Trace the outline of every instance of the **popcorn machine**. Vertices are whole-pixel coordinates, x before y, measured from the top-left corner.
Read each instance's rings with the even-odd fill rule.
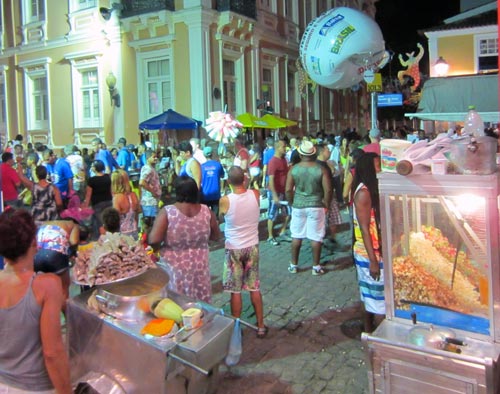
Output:
[[[499,394],[500,320],[499,217],[499,175],[411,175],[407,177],[391,173],[380,173],[379,179],[385,287],[386,318],[374,333],[361,335],[368,353],[370,393],[418,394],[425,393],[456,393]]]

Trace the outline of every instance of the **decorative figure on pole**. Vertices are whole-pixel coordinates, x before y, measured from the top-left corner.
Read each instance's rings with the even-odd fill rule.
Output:
[[[398,72],[398,78],[401,84],[405,86],[405,77],[411,77],[414,82],[410,89],[412,93],[419,87],[420,83],[420,79],[419,62],[422,58],[424,54],[424,48],[419,42],[417,45],[419,52],[417,56],[413,55],[416,53],[414,51],[410,53],[405,53],[408,58],[407,61],[403,60],[403,57],[400,53],[398,57],[402,66],[407,68],[406,70],[402,70]]]

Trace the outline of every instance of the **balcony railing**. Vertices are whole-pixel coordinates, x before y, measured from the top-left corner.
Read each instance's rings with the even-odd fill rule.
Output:
[[[124,7],[121,13],[121,17],[128,17],[141,14],[158,11],[165,10],[171,11],[175,11],[175,0],[122,0],[122,4]]]
[[[256,19],[256,0],[217,0],[217,11],[221,12],[224,11],[231,11],[247,17],[249,18]]]

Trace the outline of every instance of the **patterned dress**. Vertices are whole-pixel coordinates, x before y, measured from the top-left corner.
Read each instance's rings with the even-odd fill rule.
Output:
[[[49,221],[58,219],[58,213],[55,198],[54,185],[48,185],[45,187],[39,185],[36,182],[33,186],[32,195],[32,214],[35,221]]]
[[[168,222],[168,228],[165,239],[165,245],[160,252],[167,266],[167,271],[170,277],[169,287],[179,293],[209,303],[211,302],[211,284],[209,266],[209,255],[208,242],[210,234],[210,211],[207,206],[202,205],[199,213],[193,217],[187,217],[173,205],[169,205],[164,208],[167,212]]]

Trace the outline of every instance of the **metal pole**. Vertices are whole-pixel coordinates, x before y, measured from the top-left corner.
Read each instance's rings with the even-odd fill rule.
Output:
[[[377,129],[377,92],[371,92],[371,129]]]

